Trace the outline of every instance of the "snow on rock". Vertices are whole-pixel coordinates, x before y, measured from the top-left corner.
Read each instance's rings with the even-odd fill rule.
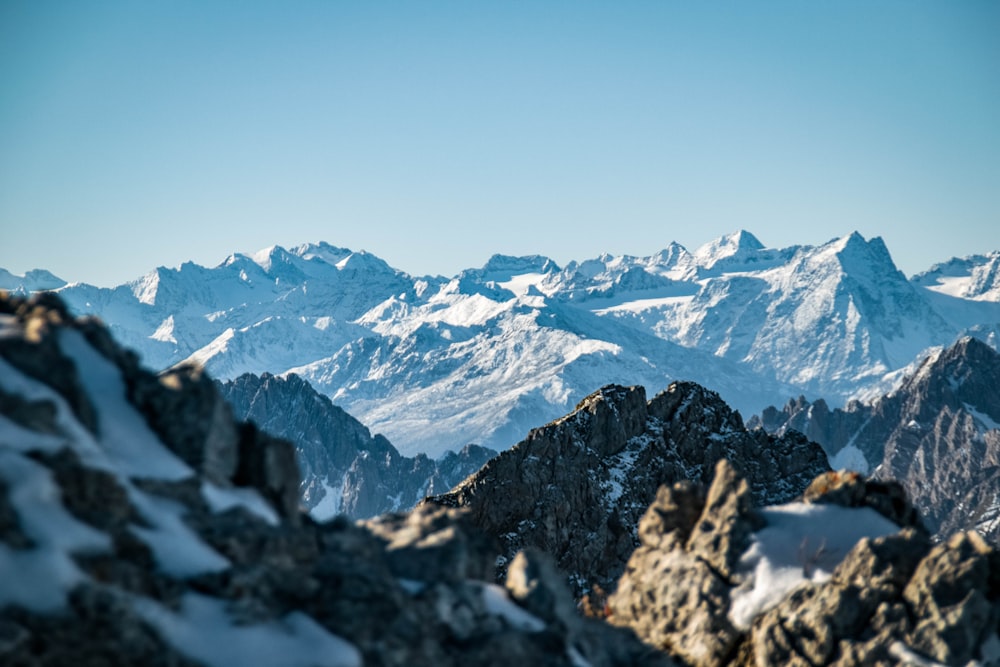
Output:
[[[137,610],[141,616],[159,630],[168,642],[184,655],[209,667],[229,667],[234,664],[249,667],[361,667],[363,660],[357,648],[330,633],[306,615],[294,612],[272,622],[249,624],[238,622],[227,610],[226,601],[188,592],[183,596],[179,610],[175,612],[146,598],[137,599]]]
[[[752,535],[750,547],[743,553],[736,570],[746,576],[746,581],[731,594],[730,617],[736,627],[747,630],[757,616],[771,608],[806,581],[821,583],[829,579],[834,569],[854,546],[863,538],[873,538],[898,532],[900,527],[871,508],[850,508],[833,505],[817,505],[798,502],[765,508],[759,511],[767,525]]]
[[[0,439],[0,483],[16,516],[24,544],[20,548],[5,541],[0,544],[0,608],[11,604],[43,613],[64,608],[69,591],[86,578],[72,558],[76,554],[83,555],[109,551],[110,545],[108,536],[81,522],[68,512],[61,501],[59,488],[48,469],[17,452],[4,448],[5,441]]]
[[[190,476],[194,473],[188,466],[162,444],[149,428],[144,419],[128,401],[120,370],[88,344],[78,331],[65,331],[60,339],[62,349],[76,365],[86,392],[96,401],[99,437],[102,450],[107,454],[113,465],[129,476],[174,480]]]

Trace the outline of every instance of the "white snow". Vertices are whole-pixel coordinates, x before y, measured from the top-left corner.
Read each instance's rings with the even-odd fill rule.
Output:
[[[538,632],[544,630],[545,626],[543,621],[519,606],[510,599],[505,589],[495,584],[483,584],[482,590],[483,600],[488,612],[494,615],[504,618],[512,627],[530,632]]]
[[[898,526],[870,508],[850,508],[827,504],[790,503],[761,510],[768,526],[754,534],[750,548],[744,553],[738,565],[738,571],[748,578],[733,592],[729,618],[737,628],[748,629],[756,616],[775,606],[794,589],[806,582],[825,582],[848,552],[863,538],[874,538],[899,532]]]
[[[902,642],[897,640],[892,642],[888,649],[889,655],[898,660],[900,665],[907,667],[947,667],[943,664],[919,654]]]
[[[163,342],[178,343],[174,335],[174,316],[171,314],[164,320],[150,337],[151,339]]]
[[[230,562],[204,542],[183,521],[185,509],[182,505],[169,499],[142,492],[132,487],[130,491],[130,500],[153,527],[130,526],[130,530],[140,538],[151,550],[158,567],[167,574],[180,578],[221,571],[230,566]]]
[[[0,449],[0,477],[7,487],[7,496],[16,514],[21,530],[34,545],[19,551],[0,541],[0,608],[10,604],[43,613],[64,607],[67,593],[85,577],[72,560],[71,554],[95,553],[107,550],[111,546],[108,537],[74,518],[63,506],[60,491],[47,468],[14,451]]]
[[[675,379],[693,380],[715,390],[745,415],[797,395],[823,395],[834,408],[850,397],[879,395],[893,388],[920,352],[952,343],[964,330],[1000,321],[1000,303],[985,301],[994,254],[944,270],[945,277],[981,275],[976,300],[945,295],[904,279],[881,242],[852,234],[815,247],[766,248],[748,233],[738,232],[707,243],[693,255],[677,244],[648,257],[606,255],[557,268],[541,258],[494,257],[483,270],[468,270],[453,278],[413,278],[394,270],[373,255],[320,244],[234,256],[212,270],[187,263],[176,269],[158,269],[124,290],[103,290],[82,284],[59,290],[73,309],[100,315],[146,359],[166,367],[186,358],[203,363],[212,376],[225,380],[246,372],[283,374],[295,370],[370,428],[383,433],[404,453],[437,453],[473,442],[502,449],[522,438],[529,429],[567,412],[582,397],[609,382],[644,385],[651,396]]]
[[[279,525],[279,517],[273,508],[255,489],[234,487],[230,488],[223,488],[209,482],[203,482],[201,489],[202,495],[212,511],[218,513],[224,512],[234,507],[243,507],[271,525]]]
[[[860,449],[852,444],[848,444],[840,450],[833,456],[829,458],[829,465],[834,470],[843,470],[854,471],[866,476],[870,473],[870,466]]]
[[[343,480],[336,486],[330,485],[326,479],[322,479],[322,483],[324,494],[319,503],[309,510],[310,516],[315,520],[321,522],[326,521],[336,516],[340,513],[343,496]]]
[[[75,362],[82,385],[94,404],[98,414],[99,443],[117,469],[130,476],[172,480],[182,479],[193,475],[192,470],[161,443],[152,432],[143,418],[127,400],[124,382],[118,368],[89,345],[82,335],[76,330],[64,330],[60,332],[59,342],[63,352]]]
[[[987,430],[995,430],[1000,429],[1000,424],[998,422],[988,415],[979,411],[969,404],[964,402],[964,408]]]
[[[242,624],[233,619],[227,611],[225,601],[191,593],[183,596],[180,609],[176,612],[146,598],[135,598],[135,607],[140,616],[157,629],[164,639],[181,653],[210,667],[230,667],[237,664],[243,667],[361,667],[362,659],[358,650],[348,642],[330,633],[309,616],[296,612],[266,623]]]

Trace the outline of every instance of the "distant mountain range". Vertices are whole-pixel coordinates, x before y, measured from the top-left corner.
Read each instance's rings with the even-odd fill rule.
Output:
[[[22,277],[0,272],[0,288],[16,291],[55,289],[76,313],[100,316],[120,341],[139,352],[145,364],[162,369],[186,360],[201,362],[213,377],[230,381],[245,373],[298,374],[409,457],[422,452],[433,458],[473,443],[499,450],[509,447],[531,428],[564,414],[586,395],[607,383],[642,384],[652,395],[677,379],[694,381],[716,391],[746,416],[801,394],[839,407],[851,398],[872,398],[891,390],[928,355],[970,334],[995,347],[1000,329],[1000,252],[948,261],[908,280],[895,266],[882,240],[853,234],[819,245],[769,249],[745,230],[716,239],[692,252],[675,243],[650,257],[605,256],[560,267],[547,258],[494,256],[482,268],[466,270],[451,278],[408,276],[373,255],[316,243],[288,249],[272,247],[251,255],[234,254],[213,269],[187,263],[175,269],[160,268],[135,281],[112,289],[65,283],[47,272],[37,270]]]

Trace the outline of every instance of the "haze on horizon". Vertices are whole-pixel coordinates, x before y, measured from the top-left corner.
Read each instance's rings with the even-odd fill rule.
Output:
[[[189,259],[211,267],[231,253],[320,241],[373,253],[410,274],[449,274],[484,263],[492,253],[547,255],[559,263],[610,253],[650,255],[675,240],[692,250],[720,235],[745,228],[770,247],[819,243],[853,232],[883,237],[898,266],[909,275],[953,256],[1000,250],[1000,5],[991,2],[941,3],[904,2],[626,3],[207,3],[182,0],[169,3],[1,3],[0,20],[0,266],[16,273],[43,267],[68,280],[110,286]]]

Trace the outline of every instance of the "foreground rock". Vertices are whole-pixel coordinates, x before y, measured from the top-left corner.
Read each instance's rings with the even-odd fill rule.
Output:
[[[769,407],[759,419],[750,420],[776,435],[798,430],[822,445],[830,453],[835,467],[847,467],[885,479],[899,480],[921,513],[932,533],[942,539],[960,530],[976,530],[991,544],[1000,545],[1000,394],[995,390],[1000,379],[1000,353],[976,338],[963,338],[951,347],[930,357],[895,391],[868,403],[852,402],[844,409],[830,410],[822,400],[811,403],[802,398],[788,403],[781,411]]]
[[[449,493],[428,499],[432,504],[469,509],[472,521],[502,543],[501,569],[522,548],[535,548],[555,556],[561,569],[569,575],[578,596],[595,585],[610,591],[638,542],[636,530],[641,515],[656,496],[658,486],[684,480],[709,481],[716,461],[727,458],[748,481],[748,494],[758,503],[780,503],[798,496],[815,476],[829,469],[822,449],[796,432],[779,438],[746,430],[738,413],[731,410],[715,393],[693,383],[677,382],[647,403],[643,387],[607,386],[584,400],[571,415],[529,433],[526,439],[498,456]]]
[[[511,563],[506,589],[491,583],[498,549],[461,511],[427,506],[407,515],[389,515],[362,527],[341,519],[320,525],[299,511],[298,476],[292,445],[232,419],[230,409],[208,377],[186,367],[156,377],[139,367],[134,356],[118,347],[98,322],[71,319],[57,298],[41,295],[29,301],[0,296],[0,665],[306,666],[333,665],[671,665],[673,660],[640,643],[631,632],[577,616],[562,577],[544,554],[523,553]]]
[[[218,386],[239,420],[251,421],[268,433],[291,441],[294,445],[301,475],[300,492],[302,504],[316,520],[325,520],[339,514],[360,520],[388,512],[404,511],[413,507],[426,496],[448,490],[482,467],[497,452],[477,445],[468,445],[458,452],[448,452],[435,460],[421,453],[413,457],[403,456],[384,436],[371,434],[366,427],[294,374],[282,377],[246,373]]]
[[[675,655],[690,665],[933,665],[997,664],[1000,660],[1000,557],[974,532],[956,534],[946,542],[933,545],[898,485],[864,480],[856,474],[829,473],[816,479],[804,495],[804,502],[755,510],[748,485],[727,462],[720,462],[709,490],[687,482],[661,488],[639,525],[641,542],[609,603],[610,622],[634,629],[648,644]]]

